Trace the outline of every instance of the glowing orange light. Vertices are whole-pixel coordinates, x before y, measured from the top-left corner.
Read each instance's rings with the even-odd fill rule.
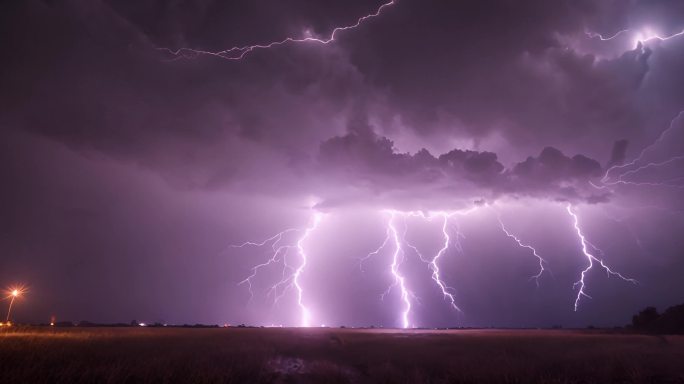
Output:
[[[7,295],[6,298],[16,298],[21,296],[26,292],[26,288],[22,286],[15,286],[7,289],[5,294]]]

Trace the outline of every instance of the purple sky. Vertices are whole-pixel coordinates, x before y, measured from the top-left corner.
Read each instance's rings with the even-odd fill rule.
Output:
[[[233,323],[301,325],[298,284],[312,324],[400,326],[408,300],[410,326],[597,326],[626,324],[633,313],[649,305],[664,307],[684,302],[684,113],[684,3],[675,0],[453,1],[397,0],[354,28],[336,31],[334,42],[289,42],[269,48],[216,54],[229,48],[309,37],[326,40],[336,27],[354,25],[362,16],[376,13],[383,1],[144,1],[28,0],[0,5],[0,35],[5,36],[0,74],[0,256],[0,284],[27,283],[30,293],[16,305],[15,319],[45,323],[53,315],[62,320]],[[272,256],[272,241],[260,246],[230,247],[247,241],[260,242],[290,227],[278,244],[290,247],[252,279],[253,298],[243,280]],[[575,312],[580,274],[589,265],[567,206],[572,206],[590,253],[596,257]],[[503,231],[499,219],[523,244],[533,246],[546,262],[538,284],[529,278],[539,272],[539,259]],[[429,261],[439,254],[439,276],[461,311],[455,310],[436,283]],[[445,252],[441,212],[452,214],[445,228],[451,240]],[[638,280],[636,285],[605,272],[598,260],[624,276]],[[269,287],[285,276],[276,304]],[[360,264],[360,260],[380,246],[389,232],[391,242]],[[307,235],[315,212],[323,213],[321,223]],[[388,222],[397,230],[402,252],[397,252]],[[301,268],[301,250],[307,254],[306,268]],[[409,293],[403,298],[399,275]]]

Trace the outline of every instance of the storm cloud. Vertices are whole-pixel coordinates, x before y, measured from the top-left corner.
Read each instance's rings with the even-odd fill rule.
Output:
[[[129,321],[146,315],[150,320],[265,323],[278,321],[289,307],[252,307],[244,286],[236,286],[254,267],[253,253],[227,247],[306,223],[312,207],[340,216],[311,246],[313,272],[340,271],[317,295],[318,304],[350,324],[392,323],[375,299],[381,282],[357,274],[357,260],[378,245],[384,234],[382,210],[455,210],[480,205],[495,209],[508,226],[536,244],[556,267],[558,284],[530,294],[524,254],[501,233],[494,211],[485,210],[460,223],[466,236],[461,258],[444,266],[470,317],[459,324],[490,325],[504,320],[513,325],[617,323],[643,305],[673,305],[682,300],[682,195],[684,156],[684,35],[684,8],[679,1],[524,0],[397,0],[357,28],[340,31],[329,44],[292,42],[252,50],[242,60],[226,60],[213,53],[235,47],[304,37],[327,38],[337,26],[351,25],[379,8],[384,1],[215,1],[27,0],[0,4],[0,34],[5,37],[0,74],[0,178],[0,253],[5,255],[0,280],[28,280],[43,296],[25,316],[37,322],[53,311],[60,317]],[[567,312],[576,271],[584,267],[564,206],[574,204],[588,233],[612,263],[646,283],[638,290],[596,282],[595,302],[582,315]],[[422,324],[453,324],[448,312],[425,313]],[[430,250],[436,240],[424,233],[416,242]],[[509,273],[482,278],[502,264]],[[406,265],[409,271],[423,271],[425,265]],[[98,305],[100,296],[110,298],[106,309]],[[493,302],[507,302],[505,315]]]
[[[397,152],[393,142],[385,137],[378,136],[369,129],[352,131],[346,135],[332,138],[321,144],[318,160],[319,173],[327,176],[328,184],[337,183],[341,186],[353,185],[359,189],[364,189],[377,198],[384,193],[400,192],[404,198],[411,197],[413,201],[440,199],[462,200],[456,205],[463,205],[463,201],[492,200],[501,195],[509,197],[531,197],[548,200],[595,203],[608,200],[608,193],[599,191],[589,183],[598,182],[606,172],[598,161],[579,154],[570,158],[554,147],[545,147],[537,157],[532,156],[508,169],[501,163],[494,152],[454,149],[436,157],[424,148],[414,154]],[[441,200],[441,208],[448,207],[450,203]]]

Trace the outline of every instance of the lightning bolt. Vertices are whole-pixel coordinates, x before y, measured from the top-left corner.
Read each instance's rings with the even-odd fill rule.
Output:
[[[250,295],[250,302],[254,297],[253,286],[252,279],[256,278],[260,270],[271,265],[280,263],[283,264],[283,275],[280,281],[275,284],[270,288],[269,293],[274,292],[274,303],[278,301],[280,297],[277,293],[279,287],[286,284],[291,280],[291,276],[286,276],[286,271],[289,267],[286,260],[286,256],[289,249],[294,248],[292,245],[279,245],[285,235],[292,232],[298,232],[299,230],[294,228],[290,228],[280,232],[260,242],[253,242],[249,241],[238,245],[231,245],[230,248],[242,248],[250,246],[255,247],[262,247],[271,242],[272,256],[266,262],[258,264],[251,269],[252,273],[243,280],[238,283],[238,285],[247,284]]]
[[[657,168],[669,165],[678,161],[684,160],[684,155],[677,156],[674,156],[666,160],[658,162],[650,162],[635,169],[629,170],[619,175],[615,181],[604,183],[610,185],[622,184],[627,185],[640,185],[663,186],[668,186],[681,187],[681,185],[674,184],[670,184],[671,182],[675,182],[683,178],[682,177],[678,177],[660,182],[641,182],[624,180],[625,177],[636,174],[642,171],[652,168]]]
[[[299,238],[296,245],[298,252],[301,258],[301,262],[299,266],[296,270],[293,277],[293,283],[297,290],[297,302],[301,312],[301,326],[306,327],[310,327],[311,314],[309,309],[303,304],[303,289],[301,286],[299,279],[307,264],[307,255],[303,245],[304,242],[315,229],[317,229],[322,217],[322,213],[315,213],[311,224],[305,231],[302,237]]]
[[[389,224],[388,223],[386,230],[386,235],[383,241],[380,246],[373,251],[372,251],[365,256],[359,259],[359,270],[364,273],[363,264],[364,262],[376,255],[380,253],[386,246],[390,240],[391,236],[391,233]],[[391,211],[390,214],[392,214]]]
[[[382,300],[394,289],[398,289],[401,306],[399,316],[401,328],[409,328],[413,301],[416,297],[408,288],[407,278],[401,273],[401,267],[407,257],[406,248],[411,248],[421,261],[427,264],[431,272],[431,278],[451,307],[460,312],[452,288],[447,285],[440,274],[439,262],[446,254],[451,246],[462,252],[459,239],[462,235],[458,230],[454,237],[449,228],[451,218],[455,215],[465,215],[476,210],[477,206],[467,210],[455,211],[437,211],[426,213],[419,211],[404,212],[393,210],[381,211],[388,215],[386,225],[385,236],[380,246],[361,259],[360,269],[364,261],[378,254],[390,244],[394,244],[388,273],[393,277],[393,282],[381,295]],[[248,284],[250,299],[254,297],[252,281],[262,269],[275,264],[282,264],[282,274],[280,280],[270,287],[267,296],[274,295],[274,305],[292,287],[296,292],[296,299],[300,314],[300,326],[307,327],[311,325],[312,313],[304,301],[304,290],[300,280],[307,266],[308,258],[305,243],[319,226],[324,214],[316,212],[311,218],[307,227],[302,229],[294,228],[287,229],[259,242],[247,242],[232,247],[238,248],[271,246],[272,254],[266,261],[253,267],[251,274],[238,284]],[[584,256],[589,264],[581,271],[579,280],[572,285],[578,291],[574,304],[574,311],[578,310],[582,297],[591,298],[587,291],[586,279],[590,270],[597,264],[606,271],[607,277],[614,276],[637,285],[637,280],[625,276],[609,267],[603,260],[604,253],[587,239],[580,227],[579,218],[572,205],[568,204],[565,209],[570,216]],[[425,257],[418,248],[410,244],[405,237],[408,229],[407,217],[419,217],[428,221],[441,218],[442,245],[433,257]],[[539,280],[547,270],[546,261],[533,246],[525,243],[508,229],[497,213],[498,222],[502,231],[522,248],[528,249],[538,259],[539,267],[538,273],[530,277],[539,287]],[[300,259],[296,267],[289,264],[287,260],[288,253],[295,250]],[[300,233],[295,243],[287,243],[286,235],[290,233]],[[404,229],[400,231],[397,224],[397,218],[404,218]]]
[[[453,294],[453,288],[446,285],[440,276],[440,270],[438,264],[438,260],[443,256],[450,246],[451,240],[447,229],[448,221],[450,216],[447,214],[442,214],[443,221],[442,226],[442,232],[444,240],[443,246],[432,259],[429,263],[429,266],[432,271],[432,279],[441,290],[444,298],[448,299],[452,308],[460,312],[462,311],[455,303],[455,298]],[[460,250],[460,243],[459,248]]]
[[[413,247],[423,262],[427,263],[429,268],[432,272],[431,277],[441,292],[445,300],[448,300],[451,307],[457,311],[462,312],[460,308],[456,305],[456,301],[454,295],[454,288],[447,285],[440,275],[440,270],[438,262],[440,258],[444,256],[452,244],[459,252],[463,252],[460,242],[460,238],[465,236],[457,229],[454,238],[450,236],[448,227],[449,219],[455,215],[466,215],[476,210],[478,207],[472,207],[468,209],[450,212],[446,211],[442,211],[430,212],[427,216],[421,212],[408,212],[407,215],[414,216],[419,216],[426,220],[430,221],[436,217],[442,218],[442,223],[441,230],[444,243],[432,259],[426,259]]]
[[[382,301],[393,289],[398,286],[400,291],[400,298],[404,307],[400,314],[401,324],[402,328],[407,328],[410,326],[409,317],[412,306],[411,302],[411,298],[415,298],[414,294],[407,289],[405,277],[400,273],[399,266],[403,263],[405,256],[402,243],[414,250],[421,260],[426,261],[415,246],[412,245],[405,240],[406,223],[404,233],[400,236],[395,224],[395,218],[399,215],[406,217],[404,213],[393,210],[382,211],[388,215],[384,240],[379,247],[369,253],[364,257],[360,259],[359,267],[363,272],[363,262],[378,254],[392,241],[394,244],[394,251],[392,255],[392,261],[390,265],[390,273],[393,277],[393,282],[380,296]]]
[[[635,48],[639,48],[639,44],[645,44],[652,41],[665,41],[684,35],[684,30],[670,35],[662,36],[648,29],[637,31],[630,29],[623,29],[612,35],[606,37],[599,33],[587,31],[584,32],[586,36],[591,39],[597,38],[601,41],[610,41],[626,33],[630,33],[634,36],[632,38]]]
[[[615,165],[607,169],[601,181],[604,186],[624,185],[643,186],[652,186],[683,187],[680,185],[671,183],[679,181],[682,177],[678,177],[660,182],[644,182],[625,180],[624,178],[638,173],[642,171],[669,165],[677,161],[684,160],[684,155],[676,155],[662,161],[653,161],[642,165],[638,165],[643,159],[647,153],[660,143],[664,141],[667,135],[676,127],[675,123],[684,115],[684,111],[680,111],[670,122],[667,128],[661,132],[655,141],[641,150],[637,157],[628,163]],[[591,185],[602,190],[603,187],[590,182]],[[616,173],[613,171],[619,171],[615,177],[611,177],[611,173]]]
[[[443,220],[441,229],[444,241],[442,248],[431,258],[427,258],[422,254],[418,248],[411,244],[404,238],[404,242],[406,246],[412,249],[422,262],[426,263],[432,273],[431,278],[442,292],[444,299],[449,301],[451,307],[457,311],[462,312],[460,308],[455,303],[455,298],[453,293],[454,289],[446,284],[440,276],[440,269],[438,263],[439,259],[445,254],[452,242],[449,234],[448,227],[449,218],[455,214],[443,211],[435,212],[426,215],[422,212],[412,211],[403,213],[404,217],[409,216],[418,216],[428,221],[432,221],[436,217],[441,217]],[[457,249],[462,252],[458,238],[463,235],[458,231],[454,242]]]
[[[327,38],[323,38],[307,36],[297,38],[293,37],[287,37],[281,40],[267,43],[242,46],[235,46],[231,48],[219,51],[211,51],[188,48],[182,48],[174,50],[167,48],[156,48],[159,50],[167,53],[171,56],[171,60],[184,59],[190,59],[202,55],[208,55],[227,60],[240,60],[247,56],[248,54],[257,50],[264,50],[291,43],[314,43],[326,45],[334,41],[339,33],[357,28],[367,21],[377,17],[387,8],[395,4],[397,0],[392,0],[379,6],[374,12],[358,18],[355,23],[344,26],[335,27]]]
[[[596,38],[597,38],[602,41],[610,41],[623,34],[632,31],[629,29],[623,29],[610,36],[606,37],[599,33],[589,31],[585,31],[585,35],[591,39]]]
[[[257,247],[263,247],[269,244],[272,251],[271,255],[266,261],[251,268],[251,274],[237,284],[240,285],[247,285],[250,296],[250,301],[254,299],[253,281],[262,269],[273,265],[282,264],[282,269],[281,279],[272,285],[268,290],[267,297],[273,295],[274,300],[274,304],[278,302],[290,288],[295,288],[297,292],[297,303],[300,309],[301,315],[301,326],[309,326],[311,317],[310,310],[303,304],[303,288],[300,282],[300,278],[307,264],[307,255],[303,244],[310,235],[318,226],[323,216],[323,213],[315,212],[310,222],[309,228],[302,229],[292,228],[284,230],[260,242],[254,242],[250,241],[237,245],[231,245],[232,248]],[[287,255],[291,250],[296,250],[301,262],[296,268],[287,263]],[[295,244],[281,244],[285,236],[290,233],[302,233]]]
[[[394,251],[392,257],[392,262],[390,266],[390,274],[394,277],[394,281],[381,296],[382,300],[395,287],[399,287],[400,293],[400,298],[403,303],[404,307],[400,314],[401,320],[402,328],[408,328],[410,325],[409,320],[409,316],[412,306],[410,298],[413,294],[407,289],[405,277],[400,273],[399,268],[403,261],[405,256],[401,245],[402,242],[395,224],[396,211],[387,211],[389,218],[387,222],[387,232],[388,236],[394,243]],[[378,251],[383,248],[384,244],[378,250]]]
[[[655,40],[661,41],[665,41],[684,35],[684,30],[667,36],[661,36],[657,34],[653,34],[649,32],[641,33],[637,34],[635,41],[645,43]]]
[[[439,260],[444,256],[451,245],[453,245],[462,252],[459,239],[463,235],[458,231],[453,239],[449,232],[449,219],[455,215],[466,215],[479,208],[475,206],[469,209],[456,211],[438,211],[426,213],[419,211],[410,211],[404,212],[393,210],[383,211],[389,215],[384,239],[380,246],[360,259],[360,269],[363,270],[361,263],[378,254],[393,240],[394,250],[390,267],[390,273],[395,279],[386,291],[381,294],[382,299],[396,287],[399,287],[401,300],[403,304],[403,309],[400,314],[402,327],[406,329],[410,325],[409,318],[412,305],[410,300],[416,296],[407,288],[405,277],[400,273],[399,268],[406,256],[404,247],[412,249],[421,261],[427,264],[431,272],[431,278],[440,290],[445,300],[447,300],[452,308],[460,312],[462,310],[457,306],[453,292],[453,288],[447,285],[440,275]],[[432,258],[425,257],[418,248],[406,240],[406,233],[408,229],[405,222],[404,232],[400,234],[396,226],[396,217],[401,217],[405,219],[409,217],[419,217],[425,220],[430,221],[438,217],[442,219],[441,231],[444,241],[442,246]]]
[[[610,173],[614,170],[618,170],[633,166],[643,159],[646,153],[659,143],[663,141],[666,136],[675,128],[675,122],[684,115],[684,110],[678,113],[670,122],[670,123],[666,129],[662,131],[655,141],[651,144],[642,149],[638,156],[628,163],[615,165],[609,168],[602,179],[604,183],[610,178]]]
[[[529,245],[524,243],[515,235],[508,231],[499,215],[497,213],[497,218],[499,223],[502,230],[506,235],[508,237],[514,240],[520,247],[524,248],[529,249],[532,253],[538,260],[539,265],[539,269],[538,273],[530,277],[530,280],[535,280],[536,286],[539,287],[539,280],[542,276],[545,271],[544,265],[546,264],[546,260],[540,256],[535,248]]]
[[[675,178],[677,179],[667,180],[663,182],[646,182],[630,181],[626,181],[620,180],[609,185],[622,185],[639,186],[662,187],[684,188],[684,185],[678,184],[672,184],[672,182],[681,179],[679,178]],[[594,184],[591,184],[596,188],[603,189],[607,187],[602,186],[598,186]]]
[[[637,280],[630,278],[624,276],[618,272],[613,271],[603,260],[598,258],[590,252],[589,247],[593,248],[596,251],[602,253],[600,250],[586,239],[580,227],[578,216],[573,210],[572,204],[567,204],[566,209],[573,221],[574,228],[580,241],[582,253],[588,259],[588,266],[581,272],[579,280],[572,285],[576,288],[579,287],[578,293],[574,303],[574,310],[577,311],[581,297],[592,298],[585,292],[586,285],[585,281],[586,275],[593,267],[595,262],[599,263],[600,266],[605,269],[608,276],[616,276],[623,280],[634,284],[638,284]]]

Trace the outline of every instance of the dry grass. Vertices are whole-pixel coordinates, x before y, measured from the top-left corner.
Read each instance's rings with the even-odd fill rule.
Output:
[[[188,382],[197,383],[485,383],[684,383],[684,336],[655,337],[651,336],[571,331],[498,331],[494,330],[416,331],[333,329],[249,329],[109,328],[65,329],[18,328],[0,331],[0,383],[166,383]]]

